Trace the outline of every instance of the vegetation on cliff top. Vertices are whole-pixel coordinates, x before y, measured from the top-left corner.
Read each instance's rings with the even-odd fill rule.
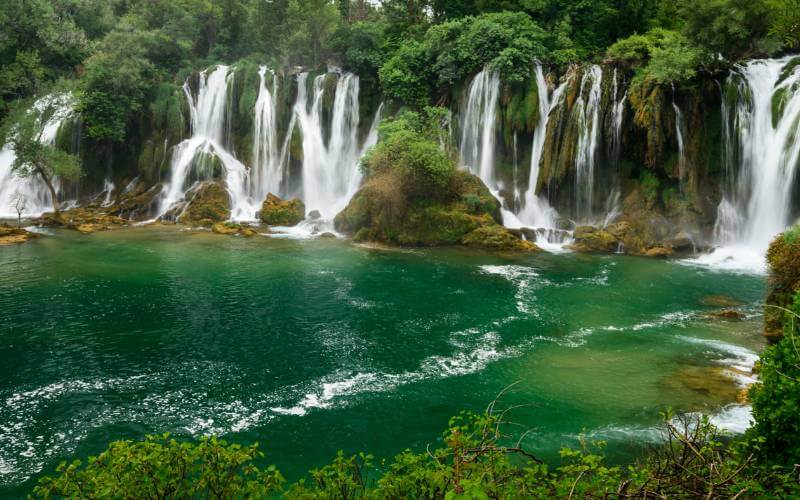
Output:
[[[88,136],[103,144],[124,142],[158,96],[161,83],[179,81],[191,70],[217,63],[249,59],[278,66],[300,65],[316,66],[333,61],[359,73],[365,81],[380,85],[382,93],[409,104],[430,105],[487,63],[512,83],[527,80],[534,60],[560,65],[601,58],[609,47],[608,57],[639,66],[659,81],[675,81],[692,76],[699,66],[718,66],[720,56],[730,61],[796,47],[800,39],[798,0],[590,0],[579,2],[564,0],[449,1],[363,0],[225,0],[211,3],[207,0],[9,0],[0,7],[0,24],[6,29],[0,41],[0,117],[6,114],[5,105],[17,99],[41,93],[60,79],[73,79]]]

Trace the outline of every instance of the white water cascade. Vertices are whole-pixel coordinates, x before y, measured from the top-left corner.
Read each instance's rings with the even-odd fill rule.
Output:
[[[52,199],[46,184],[36,175],[24,178],[19,177],[13,173],[11,168],[16,158],[15,154],[11,146],[7,144],[0,149],[0,218],[16,218],[18,214],[14,206],[18,194],[25,199],[23,216],[36,217],[53,209]],[[72,116],[74,107],[73,99],[71,94],[59,94],[47,96],[37,100],[29,112],[41,114],[47,111],[50,115],[43,126],[40,140],[43,144],[54,145],[58,131],[62,124]],[[57,195],[61,194],[58,179],[54,179],[54,185]]]
[[[539,119],[533,136],[529,180],[527,190],[524,197],[525,202],[523,209],[516,215],[521,224],[529,227],[549,229],[554,228],[557,217],[557,211],[551,207],[547,199],[536,194],[536,189],[540,171],[540,164],[545,142],[550,113],[560,102],[568,83],[567,81],[562,82],[554,91],[552,95],[548,95],[548,87],[542,67],[537,64],[535,70],[539,107]],[[540,244],[545,242],[537,240]]]
[[[184,83],[184,91],[189,105],[191,116],[191,136],[180,143],[174,149],[170,167],[171,175],[169,183],[164,186],[158,212],[158,218],[187,201],[186,196],[194,181],[211,179],[213,174],[213,158],[218,159],[224,168],[228,189],[231,193],[232,207],[232,219],[253,218],[252,207],[248,201],[247,190],[249,171],[226,147],[225,142],[226,133],[225,126],[228,87],[232,76],[227,66],[220,65],[210,72],[205,71],[200,74],[196,100],[192,95],[188,83]]]
[[[307,212],[318,211],[324,221],[329,221],[346,206],[359,187],[362,177],[359,166],[360,159],[365,151],[377,142],[377,125],[380,109],[363,144],[358,142],[359,120],[359,77],[351,73],[318,75],[312,83],[312,91],[310,96],[307,87],[308,72],[297,76],[298,92],[293,114],[302,134],[303,163],[302,168],[302,196]],[[329,125],[324,120],[325,79],[332,77],[337,78],[333,105]],[[325,130],[331,130],[326,138]],[[293,133],[290,126],[289,134]]]
[[[275,97],[277,90],[277,77],[266,67],[262,65],[259,69],[260,84],[254,112],[252,160],[253,164],[251,168],[247,190],[248,198],[240,205],[250,205],[247,215],[254,218],[261,202],[271,193],[278,195],[283,195],[283,186],[284,174],[282,153],[277,136],[277,113]],[[273,76],[271,91],[267,85],[267,75],[268,71]]]
[[[685,153],[684,136],[685,126],[682,113],[679,107],[673,99],[672,105],[675,115],[675,131],[678,147],[679,156],[678,157],[678,169],[679,185],[682,189],[686,171],[686,162]]]
[[[737,67],[728,82],[738,86],[738,96],[734,114],[723,108],[723,117],[732,121],[722,128],[726,132],[724,158],[730,162],[738,161],[738,168],[728,165],[734,173],[733,186],[719,205],[715,234],[717,249],[693,261],[697,263],[728,269],[755,272],[765,272],[765,252],[772,238],[788,226],[792,202],[790,198],[800,155],[800,136],[797,132],[797,125],[800,120],[800,91],[795,90],[800,83],[800,67],[795,68],[780,82],[782,70],[792,57],[774,60],[756,60]],[[773,98],[782,99],[781,106],[772,107]],[[773,108],[782,110],[781,116],[773,116]]]
[[[592,65],[582,76],[578,97],[575,104],[580,133],[579,134],[575,160],[576,174],[576,205],[575,216],[578,221],[588,223],[593,222],[594,182],[594,174],[600,135],[600,117],[602,70],[599,65]]]
[[[460,164],[481,179],[492,192],[496,194],[498,188],[494,174],[496,121],[496,115],[499,93],[500,82],[499,75],[495,72],[484,69],[473,78],[468,90],[466,105],[461,115]]]

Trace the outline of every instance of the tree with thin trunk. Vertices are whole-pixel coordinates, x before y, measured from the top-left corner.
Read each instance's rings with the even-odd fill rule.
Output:
[[[15,191],[13,194],[11,199],[13,208],[14,208],[18,215],[18,228],[21,228],[21,215],[25,210],[27,206],[27,197],[23,193],[19,191]]]
[[[55,186],[56,179],[67,180],[77,180],[82,176],[82,170],[78,157],[45,143],[43,139],[48,124],[63,117],[58,115],[66,111],[54,102],[44,102],[44,104],[31,107],[18,107],[8,119],[9,127],[6,134],[6,140],[15,154],[15,159],[11,167],[13,173],[22,178],[37,177],[43,181],[50,193],[55,217],[60,218],[59,204]]]

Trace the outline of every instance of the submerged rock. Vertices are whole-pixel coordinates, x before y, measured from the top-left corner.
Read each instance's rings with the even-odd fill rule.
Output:
[[[721,309],[723,310],[713,311],[707,314],[710,317],[722,319],[733,320],[743,320],[746,316],[741,312],[734,309]]]
[[[700,302],[705,305],[717,307],[726,308],[741,306],[743,304],[742,302],[727,296],[723,295],[710,295],[702,298]]]
[[[274,226],[294,226],[304,220],[305,216],[305,205],[300,199],[283,200],[279,197],[269,192],[263,204],[258,216],[264,223]],[[318,211],[314,211],[318,219],[320,215]]]

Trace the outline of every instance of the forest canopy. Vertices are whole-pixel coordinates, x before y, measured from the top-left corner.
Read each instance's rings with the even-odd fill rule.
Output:
[[[560,67],[572,63],[610,61],[626,65],[641,78],[652,78],[659,83],[673,83],[694,77],[700,71],[714,71],[747,57],[773,55],[800,46],[800,0],[259,0],[6,0],[0,8],[0,76],[1,118],[7,115],[11,101],[44,93],[56,85],[75,91],[89,138],[110,143],[123,141],[132,121],[155,99],[160,83],[175,83],[191,71],[217,63],[232,64],[245,59],[276,67],[336,65],[358,73],[364,81],[376,83],[385,96],[418,107],[437,103],[444,90],[455,85],[488,64],[512,84],[529,79],[531,66],[536,61]]]

